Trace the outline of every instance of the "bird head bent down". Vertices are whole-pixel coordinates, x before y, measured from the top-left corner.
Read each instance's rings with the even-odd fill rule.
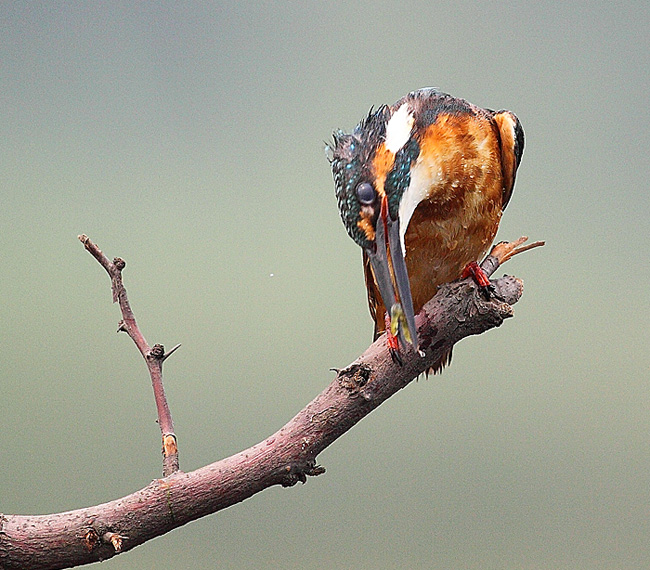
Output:
[[[350,135],[336,130],[331,151],[331,164],[340,214],[349,236],[363,249],[371,312],[376,322],[376,334],[383,330],[383,307],[389,315],[391,332],[404,347],[408,342],[418,348],[413,299],[418,311],[440,283],[458,278],[464,266],[484,253],[494,238],[503,208],[508,203],[523,150],[523,131],[516,116],[508,111],[492,111],[429,88],[410,93],[391,106],[382,106],[362,120]]]
[[[412,299],[408,275],[404,257],[404,232],[400,229],[399,210],[400,200],[410,181],[411,164],[419,155],[419,146],[416,139],[411,137],[415,117],[405,105],[393,114],[388,106],[383,106],[360,123],[352,134],[345,134],[339,131],[334,134],[334,143],[332,165],[340,213],[349,235],[363,249],[371,263],[372,271],[385,306],[390,313],[391,331],[404,344],[409,343],[417,348],[417,340]]]

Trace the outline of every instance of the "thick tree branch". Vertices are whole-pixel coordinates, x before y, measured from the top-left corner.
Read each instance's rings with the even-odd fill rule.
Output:
[[[177,442],[171,414],[164,389],[162,373],[162,367],[164,360],[174,352],[180,345],[165,353],[164,347],[159,344],[150,347],[139,328],[129,302],[126,290],[122,280],[122,271],[127,264],[122,258],[116,258],[111,262],[99,248],[86,235],[82,234],[78,238],[84,246],[106,270],[110,278],[114,303],[118,301],[122,315],[122,319],[118,326],[118,331],[126,332],[134,342],[145,360],[151,379],[158,416],[158,421],[162,436],[163,476],[170,475],[179,469]]]
[[[108,558],[187,523],[235,504],[273,485],[289,486],[325,471],[315,462],[318,454],[383,402],[437,362],[447,349],[464,337],[481,333],[500,324],[513,314],[512,304],[517,302],[523,291],[522,282],[517,278],[506,276],[493,281],[499,300],[487,301],[480,296],[474,283],[467,280],[443,286],[415,320],[424,357],[412,350],[404,351],[402,367],[393,363],[386,346],[385,337],[381,337],[350,365],[339,371],[330,385],[281,429],[260,443],[242,452],[189,473],[177,472],[121,499],[100,505],[59,514],[36,516],[0,516],[0,568],[54,569],[89,563]],[[522,241],[497,246],[481,266],[491,275],[500,264],[519,251]]]

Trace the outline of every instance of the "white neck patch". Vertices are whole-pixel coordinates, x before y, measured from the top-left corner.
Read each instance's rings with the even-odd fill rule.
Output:
[[[386,125],[386,134],[385,145],[387,149],[394,154],[398,152],[406,143],[410,137],[414,122],[413,114],[409,111],[407,103],[403,103],[400,107],[390,118]]]
[[[411,174],[410,183],[401,198],[398,211],[398,217],[400,225],[399,230],[403,255],[406,256],[406,251],[404,238],[413,213],[417,207],[428,195],[432,187],[442,183],[442,171],[437,160],[431,159],[425,163],[419,160],[415,162],[411,169]]]

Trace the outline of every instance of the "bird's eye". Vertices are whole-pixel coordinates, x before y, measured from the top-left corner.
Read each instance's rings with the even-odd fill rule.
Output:
[[[373,203],[375,199],[376,195],[375,191],[371,184],[365,182],[359,183],[356,188],[356,193],[360,203],[364,205],[369,205]]]

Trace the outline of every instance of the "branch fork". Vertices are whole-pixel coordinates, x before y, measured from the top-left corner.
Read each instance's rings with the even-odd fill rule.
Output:
[[[146,361],[154,388],[163,442],[164,479],[156,479],[139,491],[108,503],[67,512],[40,516],[0,515],[0,570],[18,569],[49,570],[86,564],[109,558],[187,523],[231,506],[273,485],[291,486],[326,471],[315,460],[322,451],[388,398],[403,388],[438,360],[444,352],[460,339],[498,326],[514,313],[511,305],[518,301],[523,291],[521,279],[505,276],[492,282],[500,299],[484,300],[473,281],[467,280],[444,285],[415,319],[424,356],[411,349],[403,354],[403,365],[397,365],[390,356],[384,336],[380,337],[353,363],[339,371],[330,385],[284,426],[265,440],[239,453],[188,473],[179,470],[175,435],[162,384],[162,363],[178,346],[166,353],[162,345],[149,346],[141,334],[129,305],[121,274],[126,264],[117,257],[112,263],[87,236],[78,236],[82,243],[106,270],[111,278],[114,300],[119,302],[123,319],[119,327],[131,336]],[[498,244],[480,266],[489,275],[512,256],[544,244],[540,241],[523,247],[526,237],[515,242]]]

